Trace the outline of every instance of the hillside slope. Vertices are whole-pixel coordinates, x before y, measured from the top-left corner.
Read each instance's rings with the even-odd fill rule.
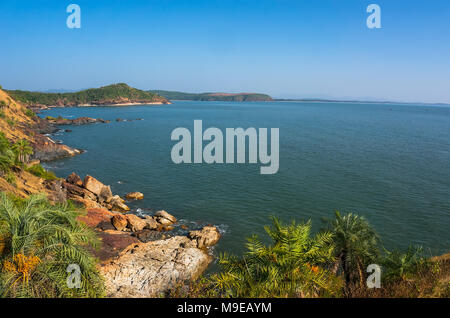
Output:
[[[60,107],[90,106],[105,105],[123,105],[146,104],[166,104],[170,103],[167,99],[156,94],[136,89],[129,86],[123,83],[119,83],[98,88],[94,88],[70,93],[53,93],[33,92],[17,90],[10,90],[6,92],[14,99],[29,107],[42,108],[51,106]]]
[[[268,95],[264,94],[252,93],[238,93],[234,94],[226,93],[202,93],[198,94],[173,91],[155,90],[148,91],[162,96],[170,100],[185,100],[208,101],[228,101],[239,102],[262,101],[272,101],[272,98]]]

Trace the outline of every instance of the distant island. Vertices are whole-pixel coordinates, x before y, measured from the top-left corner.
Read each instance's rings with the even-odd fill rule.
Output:
[[[118,106],[125,105],[154,104],[169,104],[170,102],[165,98],[157,94],[133,88],[123,83],[119,83],[98,88],[93,88],[84,90],[77,92],[53,93],[35,92],[16,90],[8,90],[7,93],[14,99],[29,107],[36,108],[59,107],[93,106],[112,105]]]
[[[183,100],[206,101],[222,101],[245,102],[270,101],[274,101],[270,96],[266,94],[252,93],[190,93],[174,91],[156,90],[151,90],[148,92],[162,96],[170,100]]]

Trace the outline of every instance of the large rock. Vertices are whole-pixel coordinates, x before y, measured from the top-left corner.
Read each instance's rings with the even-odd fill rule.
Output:
[[[90,191],[98,196],[99,196],[104,186],[104,184],[99,181],[91,176],[89,175],[87,175],[84,180],[83,183],[83,187]]]
[[[189,233],[188,237],[195,241],[198,248],[204,248],[209,247],[215,245],[219,241],[221,236],[217,228],[213,226],[206,226],[199,230],[193,231],[189,232]]]
[[[126,216],[121,214],[117,214],[113,216],[111,220],[112,225],[114,226],[116,230],[121,231],[122,231],[126,228],[128,224],[128,220]]]
[[[97,208],[93,209],[88,209],[86,215],[78,216],[78,220],[84,223],[89,226],[89,227],[94,228],[100,223],[103,221],[109,221],[109,223],[111,219],[114,215],[113,213],[105,209],[100,208]]]
[[[197,248],[193,242],[186,237],[181,236],[177,236],[169,239],[146,243],[132,244],[127,248],[115,259],[100,267],[100,273],[105,279],[106,292],[108,297],[158,297],[163,295],[172,288],[190,280],[194,280],[199,277],[211,261],[212,257],[202,250]]]
[[[157,222],[163,225],[170,225],[177,222],[177,219],[173,216],[167,212],[163,210],[162,210],[155,212],[155,218]]]
[[[121,199],[118,195],[114,195],[109,201],[110,201],[109,203],[111,206],[111,210],[117,212],[126,212],[130,210],[130,208],[125,204],[123,199]]]
[[[143,230],[146,225],[147,224],[145,220],[141,218],[136,215],[132,214],[128,214],[126,215],[127,221],[127,225],[131,230],[131,231],[135,232]]]
[[[146,221],[146,225],[145,227],[146,229],[155,230],[159,228],[160,227],[158,223],[153,218],[153,217],[146,215],[144,218],[145,223]]]
[[[84,184],[83,183],[81,179],[76,173],[72,172],[72,174],[67,177],[66,180],[67,182],[75,185],[80,187]]]
[[[138,192],[131,192],[126,195],[126,199],[131,200],[140,200],[144,199],[144,195],[142,193]]]
[[[103,186],[98,196],[98,201],[101,203],[108,202],[108,204],[111,200],[113,196],[110,186]]]
[[[96,195],[89,191],[74,184],[67,182],[63,182],[62,186],[67,190],[67,194],[69,198],[73,197],[78,196],[82,198],[94,201],[98,201]]]

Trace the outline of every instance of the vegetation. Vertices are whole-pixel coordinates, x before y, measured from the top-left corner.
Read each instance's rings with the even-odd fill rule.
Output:
[[[40,105],[49,106],[74,106],[87,104],[106,105],[110,103],[122,102],[125,100],[136,102],[165,102],[166,100],[156,94],[136,89],[122,83],[103,87],[84,90],[78,92],[64,93],[49,93],[14,90],[7,91],[12,98],[23,103],[28,106]]]
[[[102,280],[95,266],[96,261],[85,248],[89,246],[98,246],[99,242],[93,231],[77,221],[77,217],[81,212],[75,210],[69,204],[57,205],[51,205],[43,195],[33,195],[26,199],[10,198],[3,192],[0,196],[0,295],[4,297],[95,297],[102,296],[104,288]],[[68,274],[67,269],[70,264],[77,264],[81,271],[81,283],[80,288],[70,288],[67,282]]]
[[[26,140],[22,139],[13,144],[11,148],[14,153],[15,153],[16,159],[16,163],[20,164],[21,163],[26,163],[29,161],[29,157],[33,154],[33,148],[28,144],[30,143]]]
[[[51,171],[48,171],[43,168],[42,165],[38,164],[35,164],[30,167],[26,168],[26,171],[38,177],[42,178],[46,180],[56,180],[57,178],[55,174]]]
[[[375,262],[379,256],[378,247],[379,240],[375,232],[371,227],[365,218],[351,213],[343,216],[337,211],[334,220],[330,222],[329,230],[332,232],[336,262],[332,271],[336,273],[341,268],[345,278],[346,288],[349,289],[352,282],[358,279],[361,289],[365,284],[365,265],[371,264]]]
[[[28,108],[25,111],[25,113],[28,117],[33,118],[35,118],[37,116],[35,112],[32,110]]]
[[[164,97],[170,100],[186,100],[209,101],[271,101],[272,99],[269,95],[252,93],[231,94],[213,93],[201,93],[197,94],[193,93],[188,93],[173,91],[153,90],[149,92],[155,93]]]
[[[219,262],[223,271],[212,276],[211,279],[219,295],[233,297],[299,297],[336,296],[339,292],[339,282],[326,267],[333,261],[332,237],[331,233],[323,232],[311,237],[311,221],[300,225],[293,222],[289,225],[282,225],[278,219],[274,218],[272,226],[265,229],[272,241],[272,245],[264,246],[256,235],[251,237],[247,245],[247,251],[242,259],[225,254],[220,257]]]
[[[411,247],[405,252],[384,250],[381,254],[379,246],[380,240],[365,218],[352,214],[342,215],[337,211],[334,219],[328,222],[328,227],[314,235],[311,234],[311,222],[286,225],[280,223],[277,219],[273,219],[273,226],[265,228],[272,243],[266,246],[255,236],[251,237],[247,245],[247,252],[241,257],[224,254],[219,258],[220,272],[205,277],[185,288],[179,287],[172,290],[171,297],[450,297],[450,285],[448,281],[450,274],[450,259],[443,262],[426,260],[420,248]],[[382,281],[381,288],[370,289],[366,287],[367,274],[366,269],[369,264],[380,264],[382,271]]]

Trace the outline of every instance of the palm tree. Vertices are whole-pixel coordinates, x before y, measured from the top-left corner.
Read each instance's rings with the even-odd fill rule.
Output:
[[[0,193],[0,236],[2,240],[3,250],[0,256],[0,265],[2,269],[0,277],[0,296],[7,297],[41,297],[98,296],[102,294],[102,281],[95,267],[95,261],[86,249],[88,245],[95,246],[98,242],[93,231],[77,221],[77,216],[81,213],[74,210],[68,205],[51,205],[43,195],[33,195],[26,199],[12,199],[4,193]],[[68,275],[66,271],[70,264],[76,264],[80,267],[82,275],[82,285],[80,289],[70,289],[66,282]]]
[[[348,291],[353,278],[359,278],[360,287],[364,287],[364,282],[365,272],[364,268],[376,260],[378,256],[378,244],[379,240],[377,235],[371,227],[367,220],[363,217],[350,213],[343,216],[336,210],[334,220],[330,222],[330,229],[335,247],[335,254],[336,260],[333,272],[337,272],[342,267],[345,279],[347,291]]]
[[[283,225],[277,218],[273,218],[273,226],[264,228],[272,240],[272,245],[264,246],[256,235],[248,239],[247,250],[243,258],[225,254],[221,256],[219,261],[222,271],[211,276],[211,280],[215,289],[219,291],[220,296],[243,297],[289,297],[327,295],[333,295],[338,289],[332,284],[339,284],[332,274],[325,268],[333,259],[332,253],[333,249],[331,244],[332,234],[327,232],[321,233],[311,237],[311,221],[300,225],[293,222],[289,225]]]
[[[31,154],[33,154],[33,148],[30,146],[28,141],[24,139],[22,139],[13,144],[12,149],[16,155],[19,163],[27,163]]]

